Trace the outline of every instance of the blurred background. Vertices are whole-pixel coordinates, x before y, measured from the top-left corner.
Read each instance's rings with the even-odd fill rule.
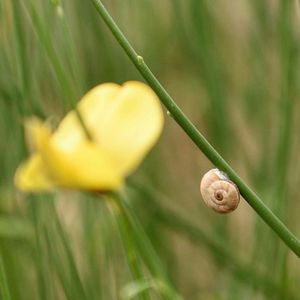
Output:
[[[155,277],[142,261],[143,254],[134,249],[136,236],[129,230],[122,230],[118,213],[103,200],[81,193],[62,191],[47,195],[26,195],[14,189],[13,178],[17,165],[28,156],[22,124],[27,117],[36,115],[56,125],[66,112],[72,108],[72,99],[79,100],[84,93],[97,84],[110,81],[121,83],[126,80],[143,80],[104,24],[90,1],[36,0],[0,0],[0,284],[1,299],[25,300],[40,299],[166,299],[161,289],[154,284],[146,293],[136,294],[134,290],[143,289],[143,281],[135,280],[130,271],[130,259],[134,253],[142,272],[151,281]],[[260,0],[229,1],[189,0],[105,0],[104,3],[133,45],[178,104],[202,133],[264,201],[287,225],[300,238],[300,206],[298,194],[300,171],[299,151],[300,147],[300,73],[299,36],[300,14],[298,1]],[[127,195],[132,211],[151,242],[171,285],[185,299],[300,299],[300,262],[267,226],[244,200],[236,211],[228,215],[219,215],[206,208],[198,190],[201,176],[213,166],[172,119],[166,113],[166,125],[161,139],[136,173],[127,180]]]

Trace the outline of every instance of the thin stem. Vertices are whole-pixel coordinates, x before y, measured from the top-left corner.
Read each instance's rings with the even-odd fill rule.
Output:
[[[66,261],[68,264],[72,278],[72,281],[76,284],[78,291],[77,291],[79,296],[80,294],[80,299],[87,299],[86,294],[85,287],[84,289],[83,283],[80,277],[78,268],[75,261],[73,252],[71,248],[69,240],[62,223],[61,222],[57,211],[54,202],[49,202],[52,207],[55,226],[59,237],[60,237],[62,245],[66,255]]]
[[[157,208],[156,215],[158,221],[173,230],[184,235],[192,241],[197,244],[203,245],[218,259],[228,268],[236,279],[247,286],[249,286],[249,280],[255,288],[261,289],[265,292],[267,297],[269,294],[276,295],[283,292],[282,288],[271,280],[266,274],[262,274],[254,267],[244,263],[239,260],[234,253],[232,253],[221,244],[213,239],[202,230],[180,216],[170,211],[160,207]],[[293,296],[289,295],[289,299],[297,299]]]
[[[140,183],[134,182],[132,192],[134,193],[138,190],[138,196],[142,196],[146,205],[145,209],[150,212],[150,215],[155,218],[155,222],[161,223],[167,229],[172,230],[188,239],[196,245],[198,245],[207,249],[212,257],[217,261],[218,266],[225,267],[236,280],[248,287],[253,289],[253,291],[258,289],[265,293],[266,298],[280,294],[284,291],[284,290],[280,284],[275,282],[269,274],[261,270],[257,270],[257,263],[254,265],[242,260],[235,251],[232,251],[213,235],[212,232],[208,232],[192,222],[191,218],[187,218],[177,213],[162,203],[168,203],[167,196],[160,192],[159,192],[148,185],[146,186]],[[293,293],[288,291],[287,299],[296,299],[297,297]]]
[[[121,237],[124,250],[127,260],[132,276],[133,280],[143,280],[148,279],[144,273],[143,266],[141,262],[141,259],[136,250],[135,243],[132,237],[130,229],[130,225],[124,214],[120,213],[118,208],[115,213],[114,209],[110,209],[112,210],[118,225],[119,230]],[[149,289],[141,292],[140,299],[145,300],[151,300]],[[111,201],[107,201],[108,207],[110,202]]]
[[[151,71],[141,56],[139,56],[124,35],[108,12],[100,0],[91,0],[94,4],[98,12],[115,37],[118,42],[144,78],[160,98],[162,102],[171,114],[175,120],[192,140],[196,145],[206,156],[213,164],[223,171],[227,173],[230,178],[238,187],[241,194],[248,203],[282,240],[299,258],[300,256],[300,242],[294,234],[290,232],[283,222],[271,211],[255,193],[239,176],[197,129],[194,125],[182,111]]]
[[[8,283],[5,270],[3,261],[2,256],[2,254],[0,254],[0,291],[1,299],[6,300],[10,300],[12,299],[10,294],[9,289]]]
[[[279,295],[283,290],[281,286],[272,281],[272,277],[270,277],[264,272],[258,271],[256,266],[245,262],[239,258],[236,252],[233,252],[213,235],[195,224],[189,219],[173,211],[162,203],[167,203],[166,195],[150,187],[142,184],[135,183],[133,184],[134,192],[139,191],[138,195],[142,195],[146,205],[145,209],[150,212],[154,219],[163,225],[168,229],[183,235],[191,240],[194,244],[199,245],[207,249],[214,259],[222,266],[226,266],[228,270],[234,278],[247,286],[252,288],[261,289],[265,293],[267,298],[271,295]],[[295,295],[289,294],[287,299],[296,299]]]
[[[74,110],[80,125],[88,140],[92,140],[92,137],[87,127],[83,117],[81,113],[78,109],[76,105],[76,98],[72,84],[69,79],[62,65],[58,55],[47,31],[45,28],[41,18],[36,9],[32,1],[33,0],[29,0],[27,8],[33,24],[39,39],[40,39],[41,43],[44,48],[48,58],[53,68],[59,83],[67,101],[71,106]],[[66,108],[66,103],[62,103],[65,110]]]
[[[18,62],[17,66],[20,84],[22,101],[19,101],[23,111],[25,114],[29,112],[25,104],[27,100],[30,104],[29,107],[34,110],[34,112],[43,117],[43,111],[35,96],[29,96],[31,87],[30,80],[30,65],[29,67],[30,62],[27,56],[26,49],[26,45],[22,20],[21,9],[20,5],[19,0],[11,1],[13,13],[14,26],[16,41],[16,57]]]
[[[183,299],[175,290],[170,282],[166,273],[162,265],[159,257],[153,247],[151,242],[148,238],[141,225],[133,213],[130,206],[126,203],[128,200],[124,194],[118,193],[120,194],[113,194],[112,196],[119,208],[127,224],[132,235],[132,237],[135,242],[135,246],[139,253],[153,278],[157,279],[157,286],[164,300],[181,300]]]

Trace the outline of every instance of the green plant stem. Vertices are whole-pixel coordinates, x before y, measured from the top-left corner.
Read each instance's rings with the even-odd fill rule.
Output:
[[[73,89],[72,84],[67,76],[55,49],[48,33],[44,26],[43,22],[34,5],[32,1],[33,0],[29,0],[27,6],[28,11],[37,34],[41,43],[44,48],[46,53],[49,60],[50,61],[62,90],[68,103],[74,110],[80,125],[88,140],[92,140],[92,137],[87,127],[82,115],[78,109],[76,105],[76,97]],[[66,103],[63,103],[65,111],[66,109]]]
[[[196,128],[194,125],[182,111],[151,71],[141,56],[136,53],[136,52],[108,12],[100,0],[91,0],[94,4],[98,12],[115,37],[118,42],[144,78],[160,98],[162,102],[171,114],[174,119],[181,127],[197,146],[216,167],[227,173],[230,178],[238,187],[242,196],[259,215],[283,241],[299,258],[300,256],[300,242],[297,238],[285,225],[264,203],[255,193],[240,177],[233,169]]]
[[[29,97],[30,93],[31,86],[30,81],[30,71],[29,60],[26,54],[26,44],[24,34],[24,30],[22,30],[22,17],[20,4],[18,0],[11,2],[13,14],[14,26],[16,45],[15,50],[16,48],[16,56],[18,64],[17,65],[18,72],[18,76],[20,83],[21,96],[22,100],[18,101],[18,102],[22,109],[22,111],[25,115],[29,113],[28,109],[26,105],[26,101],[28,101],[30,105],[29,106],[32,111],[32,108],[37,115],[43,116],[43,112],[40,104],[36,101],[36,97]]]
[[[269,275],[262,271],[258,271],[255,265],[251,265],[240,258],[235,251],[233,251],[217,239],[212,233],[202,229],[192,222],[191,218],[187,218],[175,212],[162,203],[167,203],[166,195],[150,187],[135,183],[133,183],[133,192],[139,191],[139,196],[142,195],[146,205],[145,209],[151,212],[151,216],[158,222],[165,226],[168,229],[180,234],[188,239],[195,244],[206,248],[214,259],[218,261],[221,266],[225,266],[235,279],[239,281],[246,286],[249,286],[254,289],[260,289],[265,293],[266,297],[275,296],[282,293],[283,289],[280,284],[276,284]],[[290,293],[287,297],[290,299],[296,299],[296,297]]]
[[[0,254],[0,293],[1,299],[6,300],[10,300],[12,299],[10,295],[7,279],[6,274],[2,257],[2,254]]]
[[[130,206],[126,202],[128,201],[124,194],[121,193],[117,194],[112,194],[112,199],[114,199],[122,214],[127,224],[132,236],[132,238],[135,242],[135,246],[143,260],[153,278],[157,279],[158,285],[158,290],[160,291],[162,299],[167,300],[181,300],[183,299],[175,290],[170,282],[166,273],[162,266],[160,259],[153,247],[151,242],[148,238],[141,225],[133,213]]]
[[[66,233],[63,225],[60,220],[58,213],[55,206],[54,202],[50,202],[51,207],[53,210],[53,214],[55,226],[58,234],[61,240],[62,245],[66,255],[66,261],[68,264],[71,276],[72,276],[72,282],[76,282],[77,292],[78,294],[80,299],[87,299],[86,294],[86,292],[82,281],[80,277],[79,271],[75,261],[73,252],[71,247],[70,242]]]
[[[184,235],[196,244],[203,245],[218,259],[221,261],[223,265],[227,267],[236,279],[247,286],[250,281],[255,289],[260,289],[264,291],[266,295],[266,297],[271,295],[275,296],[282,292],[282,287],[275,283],[265,274],[263,274],[253,267],[240,261],[235,254],[231,252],[205,232],[187,220],[162,207],[157,207],[159,208],[156,212],[157,219],[168,228]],[[297,298],[290,294],[288,299],[295,299]]]
[[[144,273],[143,268],[140,257],[136,250],[135,244],[132,237],[130,233],[130,225],[128,221],[122,213],[116,212],[114,215],[117,222],[122,241],[122,242],[127,259],[128,265],[130,269],[132,276],[133,280],[143,280],[148,279]],[[148,290],[144,290],[140,295],[140,299],[145,300],[151,300],[151,296]]]

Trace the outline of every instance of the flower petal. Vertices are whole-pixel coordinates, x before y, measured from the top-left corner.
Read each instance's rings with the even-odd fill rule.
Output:
[[[57,184],[63,187],[90,190],[114,190],[120,187],[122,183],[122,176],[116,172],[116,168],[113,160],[109,153],[100,147],[95,143],[87,140],[83,140],[77,143],[76,147],[67,149],[63,147],[61,148],[51,140],[51,136],[45,127],[41,126],[35,129],[35,137],[37,146],[43,160],[49,172]]]
[[[79,111],[84,122],[92,136],[92,142],[87,139],[74,111],[70,112],[63,120],[54,134],[51,134],[47,127],[35,119],[31,120],[28,124],[29,140],[37,154],[36,154],[20,167],[16,175],[16,183],[18,187],[27,190],[38,190],[49,189],[55,185],[71,188],[91,190],[114,190],[120,187],[125,177],[135,169],[157,140],[162,130],[164,120],[161,106],[159,100],[153,91],[145,84],[132,81],[121,86],[111,83],[99,85],[86,94],[78,104]]]
[[[108,84],[101,85],[95,88],[85,95],[78,105],[88,128],[91,132],[94,139],[113,156],[118,163],[117,166],[119,172],[127,175],[135,169],[157,140],[162,130],[164,121],[162,109],[158,98],[151,88],[140,82],[133,81],[125,83],[123,86]]]
[[[15,175],[14,181],[16,186],[20,189],[24,191],[48,191],[52,189],[54,184],[49,175],[40,155],[38,154],[33,154],[29,159],[19,166]]]
[[[84,122],[91,134],[95,142],[99,137],[103,121],[109,113],[109,110],[112,102],[118,93],[121,87],[119,85],[112,83],[104,83],[90,90],[80,101],[78,107]],[[62,121],[53,135],[52,140],[61,148],[69,149],[72,148],[86,138],[85,134],[74,111],[71,111]]]

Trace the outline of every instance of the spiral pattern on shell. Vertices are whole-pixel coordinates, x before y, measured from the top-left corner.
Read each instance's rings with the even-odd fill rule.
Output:
[[[213,169],[204,174],[200,184],[200,191],[204,201],[208,207],[219,213],[228,213],[236,209],[239,203],[240,199],[240,195],[239,191],[237,187],[233,182],[229,180],[228,176],[223,172],[217,169]]]

